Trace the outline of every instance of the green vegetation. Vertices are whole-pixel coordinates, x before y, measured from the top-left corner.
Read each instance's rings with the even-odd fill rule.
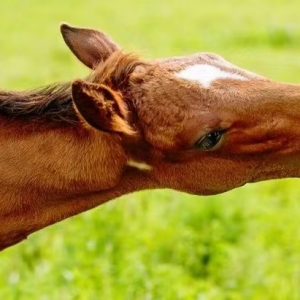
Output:
[[[213,197],[197,197],[167,190],[138,193],[126,196],[86,213],[60,223],[32,235],[26,242],[6,250],[0,254],[0,299],[40,299],[44,300],[93,299],[113,300],[124,299],[162,299],[235,300],[239,299],[288,300],[300,299],[300,180],[282,180],[249,185],[231,192]],[[0,6],[1,11],[0,26],[0,88],[24,89],[85,76],[88,71],[71,54],[60,37],[58,26],[62,20],[72,24],[100,28],[107,32],[129,50],[137,51],[148,57],[180,55],[201,51],[217,52],[234,63],[258,73],[282,81],[296,82],[300,80],[300,2],[296,0],[203,1],[199,0],[171,1],[152,0],[106,1],[93,0],[75,1],[2,0]]]

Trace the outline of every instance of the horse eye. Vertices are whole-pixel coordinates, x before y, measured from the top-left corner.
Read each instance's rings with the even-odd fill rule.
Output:
[[[219,131],[215,131],[208,134],[207,134],[199,139],[195,144],[194,147],[197,149],[203,150],[204,151],[211,150],[216,146],[217,146],[221,139],[223,135],[224,131],[220,131],[219,129]]]

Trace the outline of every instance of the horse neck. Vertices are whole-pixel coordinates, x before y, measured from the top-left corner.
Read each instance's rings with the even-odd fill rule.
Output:
[[[132,179],[126,187],[117,187],[122,175],[127,159],[123,149],[117,137],[91,130],[87,130],[80,125],[66,128],[62,127],[47,129],[34,123],[9,122],[0,119],[1,126],[0,137],[0,171],[1,175],[0,184],[1,191],[0,208],[1,227],[0,232],[0,249],[16,243],[23,239],[30,233],[49,225],[98,205],[135,188]],[[88,202],[89,196],[98,194],[93,201]]]
[[[85,129],[82,125],[72,126],[48,128],[34,122],[22,123],[3,122],[0,133],[0,166],[2,177],[0,183],[4,183],[8,186],[13,186],[22,188],[26,187],[31,190],[40,189],[55,192],[68,193],[68,189],[73,192],[79,191],[82,192],[86,191],[108,189],[115,185],[117,178],[120,176],[121,168],[126,162],[126,157],[118,139],[107,134]]]
[[[1,221],[0,238],[0,251],[6,248],[16,244],[26,239],[28,235],[41,229],[70,217],[89,210],[106,202],[117,197],[139,190],[154,188],[156,187],[156,182],[146,173],[141,173],[139,170],[128,168],[124,172],[117,185],[113,188],[105,190],[94,192],[79,194],[68,197],[56,198],[48,199],[46,203],[41,200],[29,208],[26,207],[18,212],[12,213],[9,215],[0,216]]]

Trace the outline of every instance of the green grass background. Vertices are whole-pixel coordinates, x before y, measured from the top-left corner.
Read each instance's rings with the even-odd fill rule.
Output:
[[[0,299],[55,299],[117,299],[173,299],[221,300],[238,299],[300,299],[300,182],[295,179],[252,184],[216,197],[197,197],[167,190],[136,193],[110,202],[98,208],[50,227],[34,234],[25,242],[0,253]],[[94,27],[104,30],[128,50],[141,53],[148,58],[188,54],[200,51],[212,51],[243,67],[280,81],[300,82],[300,0],[213,0],[209,1],[191,0],[180,1],[96,0],[75,1],[67,0],[0,0],[0,87],[4,89],[24,89],[85,76],[89,71],[70,54],[60,37],[58,25],[62,20],[75,25]]]

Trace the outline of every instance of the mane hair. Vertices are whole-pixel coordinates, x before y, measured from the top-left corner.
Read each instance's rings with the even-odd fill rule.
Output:
[[[0,91],[0,115],[11,119],[36,120],[43,119],[72,124],[77,123],[78,119],[72,104],[71,89],[71,83],[64,83],[62,84],[56,84],[29,91],[20,92],[10,91]]]
[[[50,121],[72,125],[77,124],[79,120],[74,109],[71,92],[72,82],[56,84],[40,88],[35,90],[18,92],[12,91],[0,91],[0,115],[12,119],[33,120],[41,120]],[[127,93],[126,89],[130,74],[134,71],[135,67],[144,63],[139,60],[136,55],[131,54],[127,54],[117,51],[110,56],[107,60],[100,62],[87,79],[89,81],[99,84],[105,84],[114,89],[120,91],[123,95]]]
[[[150,65],[143,61],[135,54],[131,53],[125,54],[121,51],[115,51],[107,60],[98,64],[88,79],[93,82],[99,84],[104,84],[108,86],[114,90],[121,92],[125,92],[128,86],[129,79],[136,67],[141,66],[145,66]]]

